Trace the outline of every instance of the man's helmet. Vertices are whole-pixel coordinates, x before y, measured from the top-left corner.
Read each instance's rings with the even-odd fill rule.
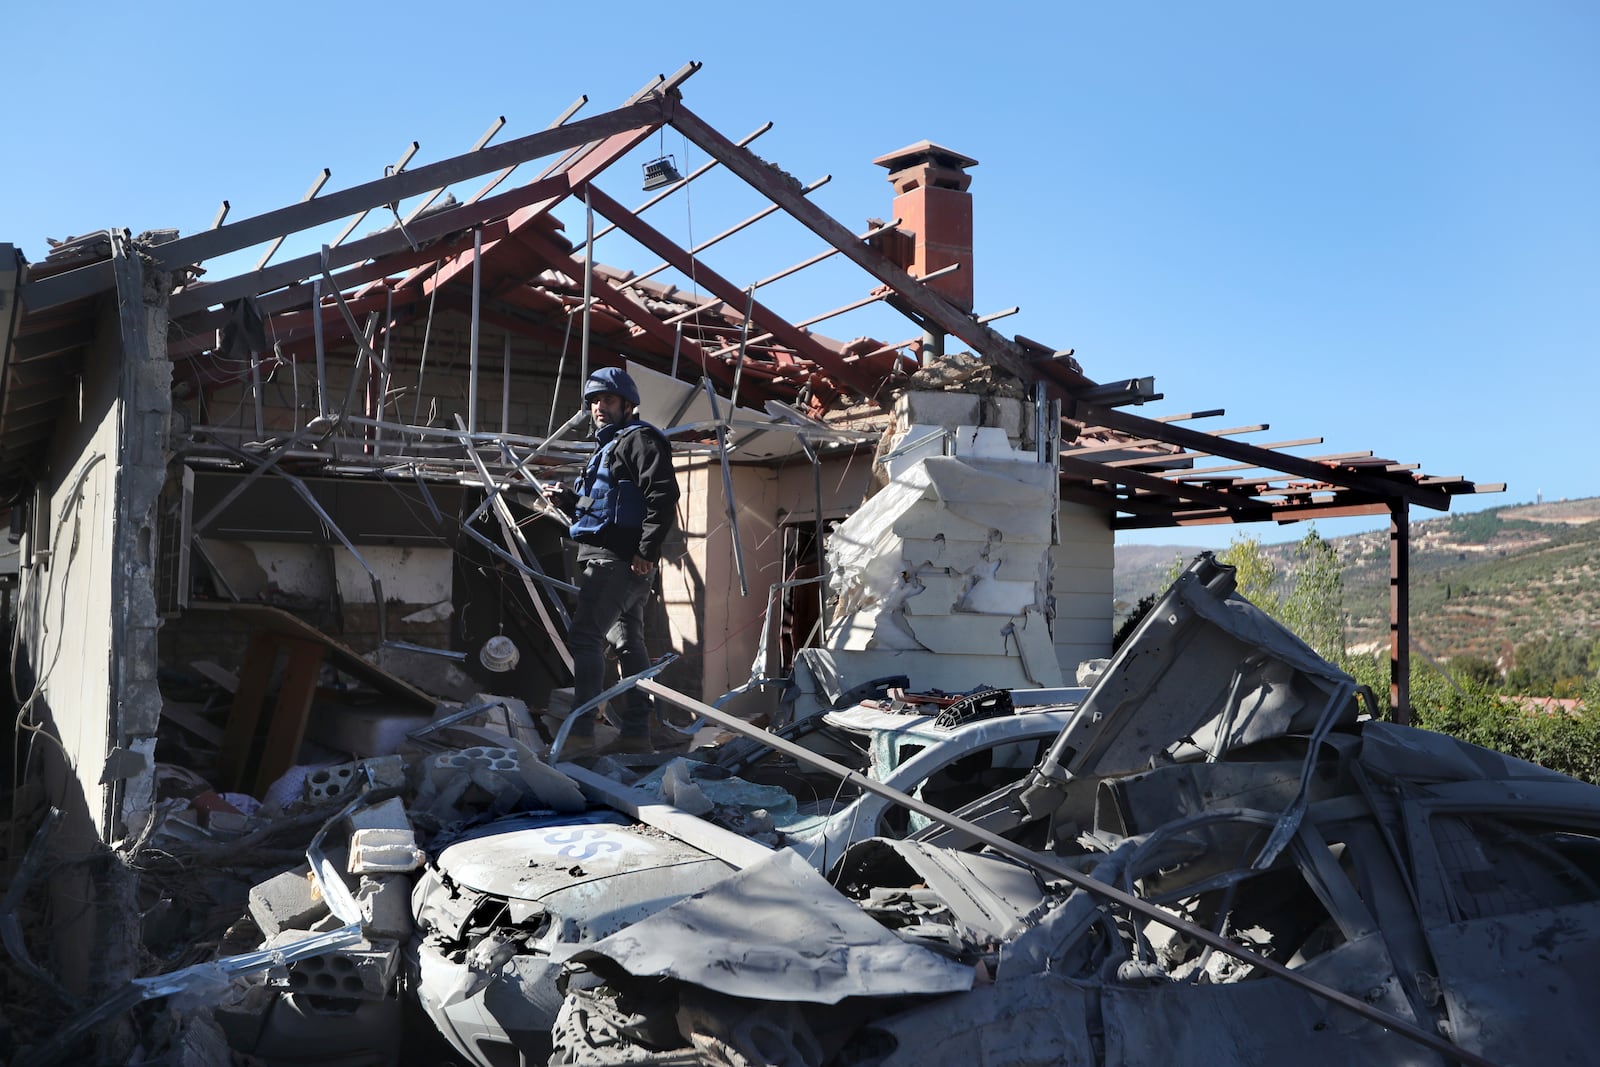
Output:
[[[593,371],[584,382],[583,391],[583,399],[586,404],[590,403],[595,395],[602,393],[613,393],[637,408],[640,402],[640,394],[635,383],[625,370],[619,367],[605,367]]]

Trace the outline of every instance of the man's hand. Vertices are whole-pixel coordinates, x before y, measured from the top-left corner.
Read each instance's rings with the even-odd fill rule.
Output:
[[[637,575],[649,575],[655,566],[652,562],[640,556],[636,555],[632,561],[632,572]]]

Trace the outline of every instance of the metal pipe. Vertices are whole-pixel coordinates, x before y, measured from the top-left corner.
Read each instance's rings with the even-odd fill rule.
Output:
[[[688,253],[692,256],[700,253],[779,210],[778,205],[771,203],[768,207],[731,226],[720,233],[689,249]],[[671,266],[670,262],[664,261],[653,268],[628,280],[619,290],[625,292]],[[831,181],[831,175],[825,175],[802,189],[802,195],[806,195]]]
[[[404,170],[405,165],[412,159],[419,149],[419,142],[413,141],[394,164],[385,170],[385,176],[391,176]],[[338,247],[360,224],[372,212],[370,207],[363,210],[351,219],[343,231],[331,242],[331,246]]]
[[[586,183],[584,187],[584,200],[586,224],[586,238],[584,252],[583,314],[580,344],[581,362],[580,391],[588,378],[593,274],[593,259],[594,219],[590,191],[590,186]]]
[[[708,396],[714,420],[718,420],[717,434],[719,455],[725,499],[725,511],[729,526],[734,558],[741,596],[748,596],[748,589],[742,553],[727,447],[727,426],[721,423],[716,394],[709,378],[702,378],[701,383]]]
[[[681,336],[681,323],[687,319],[716,308],[727,302],[719,297],[698,305],[695,305],[684,311],[663,320],[664,324],[680,326],[680,338]]]
[[[262,394],[262,384],[260,372],[260,357],[259,353],[252,351],[251,358],[251,375],[252,391],[256,436],[260,437],[264,436],[264,402]]]
[[[818,572],[818,632],[826,633],[828,623],[826,610],[827,576],[825,539],[826,535],[823,501],[820,455],[805,435],[801,434],[797,439],[812,465],[815,518],[814,538]]]
[[[331,177],[331,169],[323,168],[301,199],[300,203],[306,203],[313,199]],[[259,271],[266,266],[268,262],[285,241],[285,236],[281,234],[274,238],[267,249],[255,266],[254,270]],[[213,229],[217,228],[215,223]],[[220,223],[220,215],[218,221]]]
[[[678,658],[675,653],[667,653],[640,673],[623,678],[617,683],[568,713],[560,726],[548,752],[548,763],[554,765],[559,759],[561,752],[574,725],[579,719],[597,709],[608,700],[636,686],[646,679],[653,678]]]
[[[964,834],[1000,854],[1160,924],[1312,994],[1347,1009],[1380,1026],[1471,1067],[1496,1067],[1489,1061],[1422,1028],[1236,944],[1219,935],[1128,892],[1080,872],[1054,855],[1033,851],[979,825],[884,784],[795,743],[645,677],[633,684],[641,690],[745,737],[752,737],[805,765],[821,769],[863,792],[868,792]]]
[[[475,227],[473,239],[473,266],[471,284],[471,298],[469,336],[469,386],[468,409],[466,429],[470,433],[476,432],[479,377],[479,353],[482,253],[481,240],[482,232],[481,227]]]
[[[1047,388],[1044,382],[1035,382],[1034,395],[1034,405],[1036,461],[1042,464],[1046,459],[1046,406],[1048,398]]]
[[[545,573],[524,537],[502,495],[500,484],[495,480],[475,448],[468,450],[480,476],[484,481],[488,499],[492,504],[508,545],[514,542],[526,565],[523,569],[524,573],[545,577]],[[528,591],[534,607],[545,625],[552,644],[569,670],[573,667],[572,657],[564,641],[551,622],[542,601],[531,587]],[[564,605],[558,600],[552,600],[564,627],[570,628],[570,618]],[[570,587],[572,592],[579,592],[575,587]],[[542,488],[537,491],[543,497]],[[472,529],[469,522],[465,528]]]
[[[748,290],[747,301],[741,324],[741,337],[731,390],[729,417],[736,410],[740,383],[746,355],[754,301],[754,286]]]
[[[512,337],[507,333],[504,338],[502,377],[501,434],[509,432],[510,397],[511,359]]]
[[[348,421],[353,425],[364,426],[382,425],[386,430],[422,438],[432,438],[463,443],[470,443],[475,440],[506,441],[535,448],[534,454],[540,454],[557,441],[561,435],[588,416],[587,412],[579,411],[551,437],[541,438],[518,434],[486,434],[472,435],[463,431],[441,426],[429,426],[368,419],[360,416],[351,416]],[[593,448],[585,444],[579,444],[579,448]]]
[[[830,247],[826,250],[755,283],[755,288],[760,288],[840,253],[842,249]],[[900,221],[898,218],[868,230],[865,234],[859,235],[858,239],[864,241],[892,229],[896,229]]]
[[[318,416],[327,416],[327,388],[322,318],[322,298],[321,293],[322,277],[312,278],[313,339],[317,379]]]
[[[387,403],[389,390],[392,380],[392,366],[390,360],[392,330],[394,326],[393,307],[393,288],[386,288],[384,335],[382,357],[382,370],[379,383],[379,393],[375,410],[368,414],[379,424],[372,427],[375,452],[381,453],[382,429],[381,423]]]
[[[547,434],[554,425],[555,414],[559,400],[559,390],[564,377],[564,369],[570,342],[570,336],[572,328],[572,316],[569,308],[565,314],[566,322],[561,353],[559,358],[557,371],[552,388],[551,408],[547,424]]]
[[[272,472],[286,479],[298,495],[336,537],[369,577],[377,610],[378,646],[382,646],[387,640],[385,601],[381,581],[339,526],[333,520],[301,479],[280,469]],[[218,440],[219,446],[248,462],[253,462],[253,457]],[[261,470],[254,473],[264,473],[267,465],[263,464]],[[207,516],[220,510],[221,503]]]
[[[386,641],[382,647],[386,648],[419,653],[461,661],[465,661],[469,657],[466,652],[422,646],[400,641]]]
[[[504,127],[506,120],[504,116],[498,116],[485,131],[469,150],[469,154],[481,150]],[[406,224],[415,221],[444,191],[446,187],[442,186],[436,189],[406,216]],[[489,191],[515,169],[514,165],[502,171],[500,176],[478,193],[470,202],[474,202]],[[554,125],[560,125],[564,118],[557,121]]]

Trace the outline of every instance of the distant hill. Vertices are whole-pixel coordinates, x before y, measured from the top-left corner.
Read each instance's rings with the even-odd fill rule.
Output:
[[[1600,497],[1544,503],[1511,505],[1465,514],[1425,519],[1410,524],[1412,633],[1418,647],[1440,661],[1466,653],[1502,663],[1509,651],[1532,638],[1558,635],[1600,635]],[[1329,539],[1343,564],[1348,644],[1352,650],[1379,646],[1388,640],[1388,534],[1377,531]],[[1195,547],[1131,545],[1117,548],[1114,587],[1119,622],[1144,595],[1162,590],[1175,558],[1190,559],[1200,550]],[[1296,565],[1294,543],[1262,547],[1288,583]]]

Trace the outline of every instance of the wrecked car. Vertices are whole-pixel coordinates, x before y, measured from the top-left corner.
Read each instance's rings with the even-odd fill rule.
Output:
[[[461,1053],[488,1067],[515,1053],[537,1058],[550,1052],[550,1030],[562,1001],[555,982],[567,957],[765,857],[770,847],[784,847],[821,868],[853,842],[874,835],[900,835],[925,825],[927,819],[782,753],[760,737],[743,737],[693,759],[678,759],[638,780],[633,800],[621,786],[569,764],[561,765],[593,794],[632,811],[633,819],[606,808],[569,816],[518,814],[474,829],[458,839],[437,842],[412,900],[419,936],[410,951],[422,1008]],[[810,717],[779,732],[783,739],[848,763],[859,773],[936,805],[955,807],[1025,775],[1072,714],[1066,705],[1015,705],[1007,693],[986,691],[930,714],[913,702],[891,712],[873,702]],[[670,802],[660,829],[636,818],[657,799]]]
[[[781,853],[598,942],[569,961],[552,1063],[682,1062],[886,1065],[935,1062],[1131,1064],[1247,1062],[1509,1063],[1586,1062],[1590,1040],[1580,1025],[1594,988],[1585,964],[1600,943],[1600,788],[1445,736],[1371,719],[1354,682],[1233,591],[1233,571],[1201,556],[1152,610],[1032,772],[907,840],[862,840],[823,877]],[[913,948],[903,983],[877,965]],[[866,927],[833,921],[846,904],[876,921]]]

